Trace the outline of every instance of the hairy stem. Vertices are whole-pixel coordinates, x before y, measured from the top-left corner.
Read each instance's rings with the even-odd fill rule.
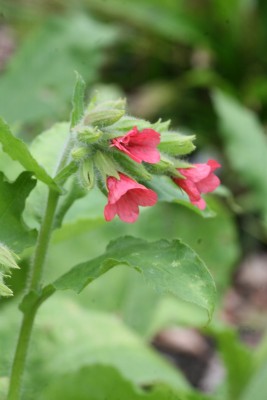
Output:
[[[60,194],[52,189],[49,189],[48,197],[44,215],[39,232],[34,256],[32,266],[30,273],[30,280],[29,291],[38,291],[40,287],[45,259],[52,230],[55,213]],[[35,304],[24,312],[14,358],[11,373],[9,389],[7,400],[19,400],[20,398],[22,380],[29,346],[30,339],[36,313],[38,306]],[[56,174],[64,167],[67,162],[69,149],[71,143],[70,140],[67,144],[59,162],[57,169]]]

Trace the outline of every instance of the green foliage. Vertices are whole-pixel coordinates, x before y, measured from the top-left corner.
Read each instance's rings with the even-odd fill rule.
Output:
[[[55,16],[47,19],[41,26],[34,29],[22,44],[19,50],[14,56],[10,62],[8,71],[0,78],[0,90],[1,94],[0,105],[1,113],[8,122],[31,123],[37,122],[44,118],[53,118],[65,116],[68,102],[71,98],[71,87],[70,83],[73,79],[73,71],[77,70],[85,77],[87,82],[93,82],[97,76],[97,70],[103,61],[103,54],[99,50],[113,42],[117,34],[114,28],[97,22],[81,14],[72,13],[67,17]],[[91,60],[88,64],[85,60]]]
[[[36,160],[32,155],[25,144],[19,139],[13,136],[7,124],[0,118],[0,141],[2,145],[4,151],[14,160],[19,162],[26,170],[31,172],[40,180],[55,190],[59,190],[56,184],[53,180],[47,173],[44,169]]]
[[[265,363],[262,367],[258,369],[254,375],[253,375],[251,380],[247,382],[247,385],[244,385],[243,392],[241,396],[240,395],[240,400],[264,400],[266,396],[267,384],[267,364]]]
[[[25,204],[25,202],[30,193],[35,186],[36,182],[32,177],[31,172],[24,172],[19,176],[15,182],[11,183],[7,182],[4,175],[0,171],[0,193],[4,193],[4,196],[0,196],[0,220],[2,228],[0,231],[0,240],[18,254],[24,249],[33,245],[36,239],[36,232],[28,228],[21,217]]]
[[[77,292],[81,291],[92,281],[115,266],[121,264],[125,264],[136,269],[142,273],[147,283],[151,285],[158,291],[164,293],[171,293],[187,301],[195,303],[207,310],[210,319],[213,310],[215,295],[215,285],[203,262],[198,257],[190,248],[181,242],[177,241],[161,241],[150,243],[143,240],[129,237],[124,237],[110,243],[105,253],[101,256],[87,262],[77,265],[64,275],[54,282],[51,289],[56,290],[62,290],[71,289]]]
[[[215,108],[219,118],[220,128],[220,132],[225,144],[225,150],[234,171],[236,171],[244,184],[251,189],[253,198],[253,209],[258,208],[262,213],[266,221],[267,215],[267,205],[266,201],[267,191],[266,175],[263,167],[267,158],[267,142],[265,133],[256,116],[250,111],[242,106],[236,101],[224,93],[216,91],[213,96]]]
[[[80,400],[88,400],[88,393],[90,393],[90,400],[103,400],[107,399],[114,400],[123,400],[127,398],[127,400],[182,400],[184,397],[179,396],[170,388],[162,386],[155,388],[151,388],[145,391],[132,385],[129,381],[125,380],[114,368],[102,366],[95,366],[91,367],[86,367],[72,374],[68,374],[61,377],[49,386],[42,398],[45,400],[55,400],[62,398],[69,400],[75,399]]]

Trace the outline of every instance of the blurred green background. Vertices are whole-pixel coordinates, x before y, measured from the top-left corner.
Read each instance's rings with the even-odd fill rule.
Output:
[[[95,282],[78,297],[68,293],[48,302],[40,316],[27,376],[28,382],[36,382],[25,395],[25,399],[34,398],[35,391],[56,376],[98,363],[114,367],[134,385],[149,385],[158,380],[184,392],[188,384],[209,392],[215,398],[235,400],[265,400],[266,386],[266,356],[267,262],[266,246],[267,236],[267,180],[266,175],[267,149],[266,132],[267,110],[267,2],[263,0],[71,0],[0,0],[0,114],[8,122],[15,133],[29,143],[40,133],[59,121],[68,121],[76,69],[84,78],[88,88],[88,99],[97,90],[102,98],[127,97],[128,113],[155,122],[160,118],[172,121],[172,126],[184,133],[197,134],[197,149],[188,160],[192,162],[203,162],[215,157],[222,165],[219,175],[223,185],[207,202],[217,216],[205,218],[181,206],[172,198],[142,213],[137,224],[129,226],[117,220],[107,224],[103,220],[104,197],[95,191],[77,201],[67,214],[63,226],[54,233],[48,259],[47,282],[77,263],[100,254],[110,240],[126,233],[151,240],[159,238],[181,238],[195,250],[207,264],[217,284],[218,298],[217,310],[212,324],[205,328],[206,318],[197,308],[153,292],[137,273],[120,268],[110,272]],[[22,267],[9,282],[16,295],[14,301],[0,301],[1,339],[5,350],[0,365],[0,376],[6,377],[9,366],[18,314],[13,305],[21,295],[30,258],[30,250],[22,255]],[[170,344],[169,328],[174,326],[200,332],[211,352],[194,356],[179,343]],[[44,135],[46,150],[36,140],[31,150],[45,163],[45,153],[59,146],[52,133]],[[172,359],[189,379],[190,384],[146,345],[152,342]],[[1,152],[0,166],[10,180],[18,176],[19,168]],[[38,220],[33,214],[30,196],[23,216],[30,227],[38,227]],[[198,371],[192,379],[189,372],[195,362],[205,359],[205,377]],[[209,374],[212,361],[219,376],[217,380]],[[180,399],[201,399],[200,391]],[[53,399],[58,388],[53,387],[45,399]],[[63,392],[56,398],[66,398]]]

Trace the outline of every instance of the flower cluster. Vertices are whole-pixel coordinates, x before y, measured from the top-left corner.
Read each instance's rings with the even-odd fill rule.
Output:
[[[210,160],[204,164],[186,164],[177,157],[189,153],[195,148],[192,142],[195,137],[183,135],[168,131],[169,123],[160,122],[152,125],[144,121],[125,116],[125,103],[121,100],[114,102],[107,102],[99,106],[89,107],[88,111],[81,122],[74,130],[78,145],[72,152],[73,159],[80,164],[80,177],[85,187],[91,188],[96,181],[101,190],[107,195],[108,201],[104,211],[105,220],[110,222],[117,214],[123,222],[134,223],[139,216],[139,206],[153,206],[157,201],[158,197],[155,191],[145,185],[151,178],[151,173],[169,176],[177,186],[187,194],[191,203],[203,211],[207,204],[200,194],[211,192],[220,184],[220,180],[213,172],[221,166],[216,160]]]

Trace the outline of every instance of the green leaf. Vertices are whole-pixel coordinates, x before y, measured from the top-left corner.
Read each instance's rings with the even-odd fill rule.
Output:
[[[209,318],[211,318],[214,306],[215,298],[215,286],[212,278],[204,264],[192,249],[178,240],[169,241],[163,240],[151,243],[144,240],[128,237],[124,237],[110,243],[105,253],[101,256],[84,263],[79,264],[54,282],[51,286],[51,291],[71,289],[77,292],[82,291],[89,283],[117,265],[125,264],[137,270],[142,273],[146,282],[156,290],[162,293],[171,293],[184,300],[197,304],[208,312]]]
[[[242,343],[241,343],[236,332],[230,329],[219,326],[211,326],[207,328],[208,333],[214,337],[218,345],[218,349],[227,370],[227,375],[226,382],[229,399],[239,399],[242,392],[252,374],[253,368],[253,353]]]
[[[73,95],[72,103],[73,107],[71,115],[71,128],[78,124],[83,115],[84,111],[84,103],[85,87],[85,83],[82,77],[76,71],[76,83]]]
[[[0,118],[0,141],[2,145],[4,151],[14,160],[19,162],[27,171],[33,172],[37,179],[41,180],[43,182],[53,189],[59,190],[58,186],[52,178],[48,174],[45,170],[36,160],[32,155],[24,142],[14,136],[11,132],[7,124]]]
[[[31,348],[29,354],[25,379],[25,388],[29,387],[31,391],[25,390],[23,400],[35,400],[40,392],[40,386],[45,387],[60,375],[74,372],[85,366],[98,364],[115,367],[123,377],[137,386],[151,385],[156,382],[161,382],[177,390],[186,391],[190,390],[189,386],[181,372],[163,358],[137,335],[124,325],[119,316],[101,312],[97,312],[81,306],[65,295],[59,294],[45,303],[38,312]],[[10,304],[1,310],[1,320],[0,341],[1,345],[0,360],[0,375],[6,376],[9,372],[10,359],[13,355],[18,329],[18,312],[16,303],[8,303]]]
[[[17,253],[19,253],[24,249],[33,245],[36,239],[36,232],[27,228],[21,216],[24,209],[26,199],[37,182],[32,178],[32,174],[28,172],[24,172],[19,176],[15,182],[11,183],[7,182],[4,175],[0,171],[0,193],[5,194],[0,197],[0,240]]]
[[[88,400],[88,393],[90,393],[90,400],[162,400],[181,400],[185,397],[180,397],[171,387],[161,386],[145,391],[140,388],[135,386],[121,375],[116,369],[107,366],[95,365],[96,366],[85,367],[73,373],[70,373],[59,377],[53,381],[45,391],[41,399],[46,400],[56,400],[60,399],[69,400]]]
[[[265,168],[263,167],[266,163],[267,157],[267,141],[264,129],[260,124],[255,114],[241,105],[234,99],[220,91],[216,91],[213,96],[214,106],[219,118],[220,128],[220,132],[225,144],[225,149],[233,170],[238,174],[243,183],[247,185],[255,196],[254,209],[258,207],[264,214],[267,222],[267,204],[266,200],[267,194],[267,184]]]
[[[161,151],[174,156],[183,155],[191,153],[195,148],[193,141],[196,137],[194,135],[188,136],[184,135],[174,132],[165,132],[161,134],[161,140],[159,146],[158,144],[158,149]]]
[[[267,364],[265,361],[265,364],[260,368],[257,371],[248,382],[243,391],[242,395],[240,396],[240,400],[265,400],[266,398],[267,386]]]

